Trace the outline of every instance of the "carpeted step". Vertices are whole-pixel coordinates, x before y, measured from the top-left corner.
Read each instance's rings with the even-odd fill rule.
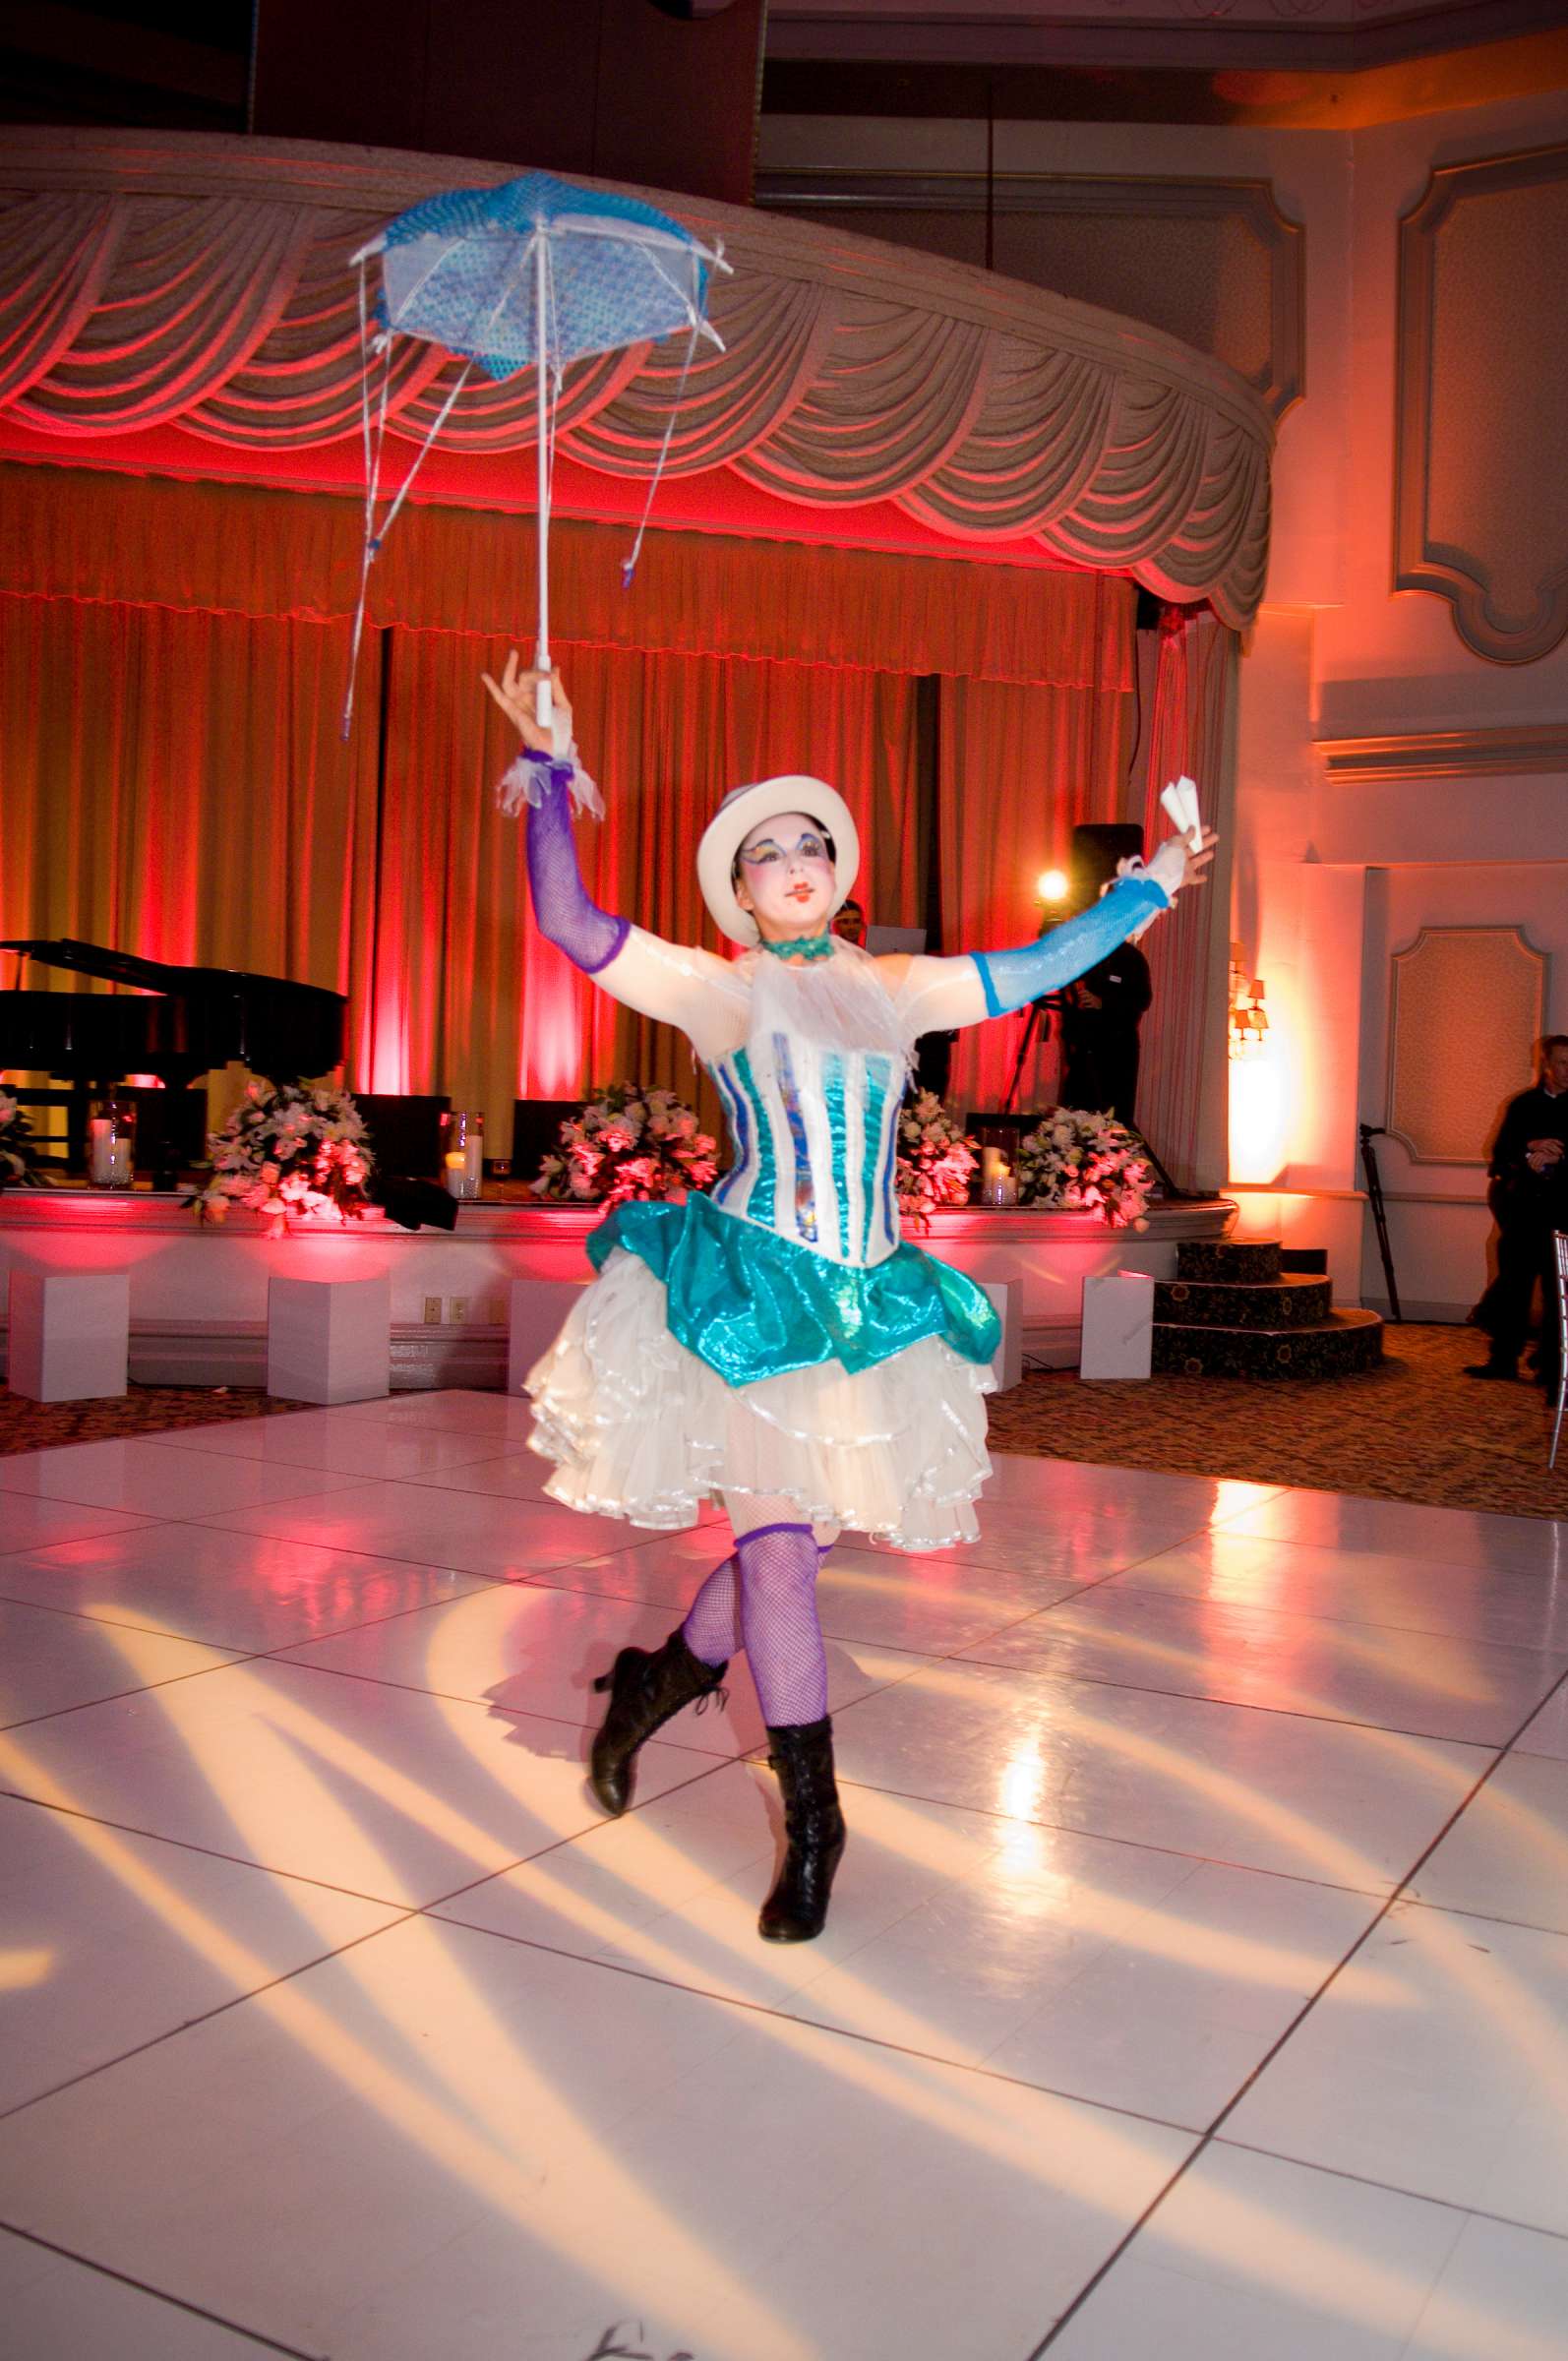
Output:
[[[1366,1369],[1381,1359],[1384,1322],[1377,1313],[1362,1309],[1345,1308],[1333,1311],[1328,1320],[1302,1329],[1251,1329],[1239,1327],[1182,1327],[1157,1321],[1153,1331],[1153,1368],[1156,1373],[1197,1376],[1246,1376],[1300,1379],[1343,1375]]]
[[[1153,1313],[1157,1322],[1176,1327],[1228,1327],[1250,1330],[1294,1330],[1328,1322],[1333,1310],[1330,1279],[1288,1273],[1271,1282],[1252,1283],[1174,1281],[1156,1283]]]
[[[1271,1283],[1279,1279],[1281,1268],[1281,1250],[1277,1241],[1188,1241],[1177,1243],[1177,1279],[1181,1281],[1223,1283]]]
[[[1328,1273],[1328,1253],[1326,1248],[1289,1248],[1282,1246],[1280,1253],[1280,1266],[1282,1274],[1301,1274],[1325,1277]]]

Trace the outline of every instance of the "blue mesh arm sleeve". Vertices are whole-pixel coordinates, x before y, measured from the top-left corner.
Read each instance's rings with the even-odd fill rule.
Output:
[[[994,1016],[1016,1010],[1027,1002],[1061,988],[1085,973],[1157,914],[1171,906],[1171,899],[1153,876],[1141,874],[1122,878],[1089,909],[1050,930],[1035,941],[1017,949],[970,954],[980,973],[989,1013]]]
[[[530,764],[542,793],[537,804],[530,801],[527,814],[526,860],[534,911],[541,932],[585,973],[595,974],[621,951],[630,931],[630,921],[603,911],[586,892],[577,860],[568,783],[573,775],[571,762],[540,760]]]

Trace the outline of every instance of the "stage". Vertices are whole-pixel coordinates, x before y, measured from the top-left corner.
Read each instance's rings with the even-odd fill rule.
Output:
[[[257,1385],[265,1381],[268,1280],[389,1277],[392,1293],[392,1387],[399,1391],[444,1386],[502,1387],[506,1381],[508,1290],[515,1280],[585,1281],[590,1274],[584,1244],[603,1208],[487,1200],[458,1207],[455,1231],[403,1231],[380,1214],[337,1230],[300,1224],[283,1240],[270,1239],[260,1217],[234,1212],[220,1228],[200,1224],[185,1196],[63,1187],[0,1194],[0,1274],[16,1269],[43,1273],[128,1271],[131,1282],[130,1374],[140,1382],[166,1384]],[[1125,1267],[1173,1278],[1179,1242],[1226,1237],[1237,1215],[1233,1200],[1217,1197],[1152,1206],[1146,1231],[1110,1231],[1092,1216],[1058,1211],[967,1208],[935,1213],[924,1234],[906,1226],[906,1235],[977,1280],[1021,1289],[1024,1353],[1047,1367],[1076,1365],[1083,1279]]]

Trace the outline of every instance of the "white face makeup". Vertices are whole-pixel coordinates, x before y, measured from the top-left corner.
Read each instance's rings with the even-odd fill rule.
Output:
[[[777,814],[752,830],[743,841],[739,855],[736,900],[753,915],[764,939],[776,941],[821,934],[829,917],[835,896],[835,872],[822,831],[809,816],[798,813]]]

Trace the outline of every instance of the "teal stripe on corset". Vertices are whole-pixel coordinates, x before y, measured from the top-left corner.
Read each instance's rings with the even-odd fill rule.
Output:
[[[767,1114],[751,1065],[748,1050],[744,1047],[734,1055],[734,1069],[750,1103],[755,1120],[757,1159],[756,1179],[750,1202],[751,1208],[759,1210],[767,1226],[772,1228],[775,1218],[777,1168]]]
[[[823,1057],[823,1086],[832,1142],[832,1167],[837,1202],[840,1256],[847,1260],[849,1255],[849,1228],[847,1145],[847,1120],[845,1090],[845,1063],[841,1055],[826,1052]]]
[[[776,1073],[790,1132],[795,1164],[795,1210],[797,1231],[802,1238],[814,1243],[818,1238],[814,1184],[809,1145],[788,1038],[782,1031],[772,1035]]]
[[[861,1180],[865,1251],[869,1247],[876,1227],[878,1168],[883,1120],[891,1073],[891,1060],[868,1056],[866,1062],[867,1095],[864,1121],[864,1150]]]

